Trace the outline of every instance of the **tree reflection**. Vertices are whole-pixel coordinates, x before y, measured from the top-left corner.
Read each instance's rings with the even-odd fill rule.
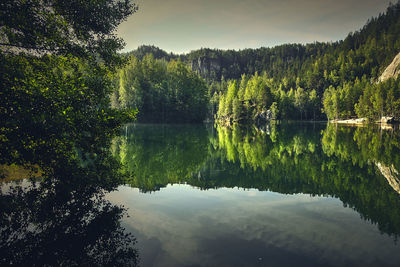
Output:
[[[400,232],[400,195],[393,188],[381,171],[385,166],[390,166],[398,170],[400,150],[398,133],[385,132],[372,128],[351,128],[322,124],[283,124],[269,126],[265,131],[251,127],[245,128],[235,126],[231,128],[220,127],[195,131],[189,127],[166,131],[161,137],[162,126],[128,128],[128,138],[119,139],[119,143],[114,143],[115,154],[125,163],[125,170],[130,170],[137,176],[126,181],[133,186],[152,191],[171,183],[186,183],[202,189],[226,187],[255,188],[262,191],[267,190],[287,194],[302,193],[339,198],[344,204],[359,212],[362,218],[377,224],[382,232],[398,236]]]
[[[131,234],[127,234],[121,224],[121,219],[124,215],[124,208],[114,205],[105,198],[106,193],[116,188],[122,181],[119,163],[112,157],[108,148],[109,144],[104,139],[102,143],[96,142],[90,144],[98,144],[90,150],[86,150],[76,147],[76,154],[72,157],[68,152],[68,157],[55,161],[49,166],[44,166],[42,176],[38,179],[27,180],[17,183],[2,183],[0,198],[0,265],[36,266],[135,266],[138,262],[138,254],[134,246],[136,240]]]
[[[206,128],[201,125],[154,125],[147,124],[143,125],[131,125],[126,128],[125,135],[113,140],[112,149],[113,153],[123,165],[125,172],[130,177],[125,181],[143,192],[154,191],[170,183],[183,183],[190,177],[198,173],[200,166],[204,163],[207,158],[208,152],[208,137]]]

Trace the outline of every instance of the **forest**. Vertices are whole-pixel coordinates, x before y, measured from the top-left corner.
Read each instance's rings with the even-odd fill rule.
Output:
[[[237,51],[204,48],[179,55],[166,52],[156,46],[143,46],[123,56],[130,58],[130,64],[120,70],[113,95],[115,106],[138,108],[140,121],[199,121],[209,119],[228,123],[239,122],[253,122],[268,115],[268,119],[289,120],[329,120],[361,117],[373,122],[384,116],[400,119],[400,82],[394,76],[384,80],[379,78],[400,51],[400,2],[389,6],[386,12],[368,20],[364,27],[358,31],[349,34],[344,40],[326,43],[318,42],[310,44],[286,44],[270,48],[246,49]],[[169,64],[181,66],[181,83],[170,76],[176,76]],[[181,99],[186,99],[188,107],[182,107]],[[153,71],[158,73],[149,77]]]
[[[143,46],[129,53],[120,53],[125,43],[117,34],[118,27],[139,9],[132,0],[1,0],[0,8],[0,266],[135,266],[140,264],[141,255],[151,255],[145,248],[155,248],[169,258],[167,251],[156,238],[142,232],[127,220],[131,208],[135,217],[144,219],[149,226],[162,223],[139,211],[140,205],[132,190],[129,199],[124,197],[124,191],[136,187],[139,192],[151,192],[176,183],[184,183],[202,190],[222,188],[254,189],[282,194],[302,194],[332,197],[358,212],[362,218],[376,224],[379,231],[398,238],[400,234],[400,189],[392,185],[382,169],[398,174],[400,167],[400,131],[386,131],[377,127],[353,128],[321,123],[272,123],[257,127],[237,124],[256,122],[261,119],[288,120],[331,120],[341,118],[364,117],[372,121],[384,116],[400,117],[400,80],[394,76],[382,79],[382,74],[400,51],[400,2],[389,6],[386,12],[372,19],[359,31],[350,34],[342,41],[329,43],[289,44],[268,48],[248,49],[236,51],[203,48],[186,54],[177,55],[153,46]],[[207,247],[214,248],[235,239],[219,239],[220,234],[235,237],[237,233],[225,231],[226,224],[221,224]],[[193,212],[205,210],[203,203],[190,201],[192,191],[182,194],[176,190],[175,196]],[[185,223],[190,215],[183,210],[180,214],[169,213]],[[174,236],[166,236],[170,244],[189,244]],[[168,215],[168,203],[157,196],[157,205],[165,207],[163,214]],[[202,124],[188,125],[207,120],[233,126]],[[141,124],[136,121],[179,123],[183,124]],[[261,247],[257,239],[241,244]],[[132,196],[136,206],[125,206]],[[109,193],[115,191],[119,199],[110,197]],[[175,229],[180,228],[164,220]],[[233,253],[225,253],[230,259]]]
[[[191,70],[181,61],[172,60],[168,62],[162,59],[155,59],[152,54],[147,54],[140,60],[133,56],[129,58],[129,62],[118,73],[118,78],[115,82],[119,89],[114,91],[111,97],[111,101],[112,107],[117,108],[139,110],[138,121],[190,122],[200,122],[206,117],[208,100],[207,93],[207,86],[204,80]]]
[[[131,109],[118,110],[111,108],[109,96],[113,90],[113,73],[126,61],[117,53],[123,46],[123,40],[114,34],[119,24],[136,11],[138,6],[128,0],[102,1],[75,0],[71,1],[51,0],[1,0],[0,5],[0,216],[0,266],[136,266],[139,260],[134,235],[125,232],[119,221],[124,215],[125,210],[104,199],[104,194],[113,190],[121,184],[120,165],[112,156],[109,150],[111,139],[126,122],[134,120],[136,112]],[[18,181],[3,186],[9,168],[23,172]]]

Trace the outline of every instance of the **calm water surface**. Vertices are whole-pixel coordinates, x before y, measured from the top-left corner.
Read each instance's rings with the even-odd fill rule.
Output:
[[[400,266],[400,246],[397,241],[400,234],[400,133],[398,129],[368,127],[354,128],[323,124],[294,123],[256,127],[230,129],[208,125],[127,125],[119,137],[113,139],[110,150],[108,141],[97,153],[87,153],[77,149],[75,154],[67,154],[64,161],[55,162],[55,167],[38,174],[41,178],[20,180],[26,175],[20,171],[0,182],[0,265],[29,266],[115,266],[134,265],[139,257],[141,266]],[[122,163],[122,170],[116,160]]]
[[[134,234],[138,241],[137,246],[143,266],[400,266],[400,247],[397,241],[400,230],[400,197],[399,193],[400,143],[398,130],[387,129],[338,127],[324,124],[286,124],[259,129],[235,127],[231,129],[198,125],[128,125],[122,136],[113,141],[112,152],[124,165],[124,172],[130,175],[125,184],[106,197],[113,203],[127,207],[129,216],[122,219],[125,229]]]

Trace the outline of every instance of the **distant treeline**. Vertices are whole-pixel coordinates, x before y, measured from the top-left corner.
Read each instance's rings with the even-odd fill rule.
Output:
[[[142,46],[127,55],[136,57],[138,62],[143,61],[147,54],[152,54],[155,60],[171,61],[184,63],[205,80],[208,86],[208,97],[210,101],[208,108],[209,115],[225,120],[236,121],[250,121],[269,109],[275,119],[333,119],[360,116],[375,120],[382,116],[400,117],[400,89],[398,81],[390,80],[380,84],[377,83],[380,75],[400,51],[400,2],[390,5],[385,13],[369,20],[361,30],[351,33],[342,41],[328,43],[298,44],[287,44],[269,48],[234,50],[200,49],[181,55],[171,54],[153,46]],[[192,114],[196,111],[189,110]]]
[[[120,70],[115,81],[117,90],[114,91],[111,101],[113,107],[124,108],[139,109],[138,121],[143,122],[200,122],[204,120],[207,112],[208,97],[207,96],[207,87],[205,81],[183,63],[179,61],[172,60],[168,62],[163,59],[155,59],[152,54],[148,54],[140,60],[133,56],[130,56],[129,61],[124,68]]]

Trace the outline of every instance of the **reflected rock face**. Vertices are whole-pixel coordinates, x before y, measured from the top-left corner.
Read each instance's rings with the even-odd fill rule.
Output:
[[[261,191],[271,191],[283,194],[306,194],[335,197],[361,214],[364,219],[377,223],[381,231],[398,236],[400,232],[400,199],[398,193],[392,188],[398,188],[397,171],[400,167],[400,148],[397,143],[400,138],[397,133],[368,127],[356,128],[327,124],[282,124],[268,126],[269,131],[260,131],[257,127],[243,128],[236,126],[232,128],[203,126],[182,126],[178,127],[163,125],[136,125],[130,126],[123,137],[114,140],[113,147],[114,155],[123,163],[124,171],[128,176],[126,182],[133,187],[137,187],[143,192],[157,191],[169,184],[184,183],[204,190],[214,188],[234,188],[257,189]]]
[[[399,173],[395,168],[393,165],[389,166],[386,166],[378,162],[375,162],[376,165],[382,174],[386,179],[391,187],[398,193],[400,194],[400,178]]]
[[[276,256],[276,263],[289,264],[293,261],[285,261],[281,249],[273,250],[283,240],[279,234],[293,233],[295,227],[313,216],[313,224],[328,227],[322,235],[332,237],[329,227],[335,227],[337,233],[346,236],[349,230],[338,227],[336,222],[331,220],[329,211],[324,212],[325,219],[321,221],[318,204],[310,205],[310,200],[324,202],[325,207],[331,207],[332,199],[341,210],[343,206],[352,208],[356,222],[360,218],[377,226],[376,232],[384,233],[395,239],[400,235],[400,198],[399,194],[400,138],[397,131],[385,131],[368,127],[355,128],[318,124],[291,124],[269,125],[264,128],[214,127],[207,125],[135,125],[126,126],[121,137],[91,153],[78,150],[75,156],[67,158],[40,172],[39,177],[0,184],[0,265],[12,264],[16,265],[83,266],[133,266],[139,263],[138,246],[146,252],[146,245],[159,248],[160,253],[164,253],[165,243],[172,236],[161,231],[159,236],[144,237],[124,215],[128,214],[146,230],[172,227],[176,236],[186,237],[185,227],[204,227],[204,235],[193,251],[210,251],[209,247],[220,246],[225,242],[231,243],[229,252],[240,253],[240,244],[255,248],[256,253],[245,251],[246,256],[262,254],[261,258]],[[247,240],[250,227],[277,238],[273,244],[262,243],[258,234]],[[267,202],[272,204],[277,200],[293,201],[290,210],[264,206]],[[294,225],[283,229],[283,222],[291,216],[295,216],[298,209],[302,211]],[[138,201],[127,211],[118,204],[141,199],[144,206]],[[312,258],[299,257],[300,262],[318,264]],[[302,242],[308,238],[301,229],[298,233]],[[131,189],[127,185],[139,189],[133,199]],[[155,199],[144,193],[159,191]],[[142,235],[143,244],[136,243],[136,235]],[[257,218],[250,224],[246,220],[255,214]],[[247,197],[235,193],[239,187]],[[343,222],[349,227],[356,227],[352,222]],[[217,249],[213,259],[222,254]],[[316,243],[311,252],[322,245]],[[196,239],[197,231],[189,233]],[[213,237],[206,235],[213,229]],[[244,233],[236,238],[233,233]],[[247,258],[249,263],[258,260]],[[309,229],[311,237],[315,229]],[[310,213],[310,206],[316,211]],[[217,222],[213,226],[213,216]],[[266,197],[267,201],[258,201]]]

